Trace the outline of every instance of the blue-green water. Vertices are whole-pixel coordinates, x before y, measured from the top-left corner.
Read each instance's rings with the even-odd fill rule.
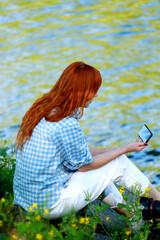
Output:
[[[50,89],[66,66],[74,61],[81,60],[98,68],[101,72],[103,79],[103,83],[98,97],[85,112],[84,116],[80,122],[90,146],[106,146],[123,145],[135,140],[139,129],[144,122],[152,129],[154,136],[150,142],[150,146],[142,152],[131,154],[132,159],[147,175],[154,184],[158,187],[160,178],[160,99],[160,82],[159,78],[160,68],[160,2],[152,0],[125,0],[121,1],[117,0],[104,1],[98,0],[72,0],[60,1],[38,0],[34,1],[0,0],[0,99],[0,138],[14,138],[18,130],[22,117],[34,100]]]

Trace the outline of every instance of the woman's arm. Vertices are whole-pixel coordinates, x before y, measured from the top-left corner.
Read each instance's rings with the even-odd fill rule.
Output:
[[[79,168],[78,169],[78,170],[83,172],[88,171],[94,169],[100,168],[101,167],[118,157],[129,152],[135,152],[143,150],[148,144],[141,142],[140,143],[138,138],[136,141],[136,142],[131,143],[123,147],[118,147],[115,149],[110,150],[106,152],[98,154],[93,156],[93,160],[95,160],[90,164],[85,165]]]
[[[113,147],[109,148],[89,148],[90,151],[92,156],[93,156],[107,152],[110,152],[108,151],[116,149],[119,147]]]

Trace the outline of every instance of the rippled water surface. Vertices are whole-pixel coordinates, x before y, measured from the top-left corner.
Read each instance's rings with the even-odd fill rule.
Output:
[[[82,60],[94,66],[100,70],[103,78],[103,83],[99,92],[99,96],[85,112],[84,116],[81,120],[81,125],[86,135],[87,141],[90,146],[107,146],[122,145],[134,140],[140,128],[144,122],[152,129],[154,136],[146,150],[142,152],[132,154],[131,158],[150,178],[153,183],[158,187],[160,178],[160,64],[160,2],[152,0],[137,1],[133,0],[112,0],[108,1],[100,0],[56,0],[52,1],[0,0],[0,100],[0,138],[14,138],[18,130],[22,117],[34,100],[50,89],[56,81],[63,69],[73,61]]]

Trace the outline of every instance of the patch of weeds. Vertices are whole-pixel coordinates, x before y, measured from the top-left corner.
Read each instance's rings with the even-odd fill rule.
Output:
[[[15,169],[16,160],[13,156],[13,152],[10,153],[12,154],[8,154],[8,152],[10,149],[7,145],[7,141],[4,141],[0,146],[0,197],[2,197],[8,194],[13,192],[13,180]]]

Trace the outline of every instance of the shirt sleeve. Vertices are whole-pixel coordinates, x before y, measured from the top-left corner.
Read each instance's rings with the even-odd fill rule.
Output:
[[[84,165],[89,164],[93,162],[93,159],[85,140],[85,138],[83,132],[80,127],[78,122],[78,124],[76,125],[66,126],[60,133],[61,144],[60,151],[61,156],[63,160],[62,163],[64,166],[70,170],[76,170],[80,167]]]

